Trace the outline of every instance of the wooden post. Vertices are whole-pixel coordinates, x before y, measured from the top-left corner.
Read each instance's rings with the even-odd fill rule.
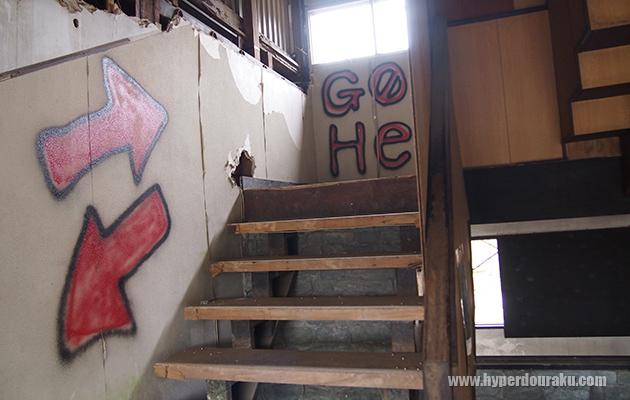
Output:
[[[160,9],[160,0],[136,0],[136,16],[140,18],[146,19],[154,23],[159,23]]]
[[[298,78],[299,82],[297,82],[298,86],[305,88],[307,87],[310,80],[310,64],[308,46],[307,34],[305,31],[308,26],[304,12],[304,5],[303,0],[289,0],[291,9],[292,32],[293,38],[293,46],[292,55],[299,66]]]
[[[258,60],[261,61],[260,48],[260,32],[258,24],[258,5],[257,0],[243,0],[243,17],[245,36],[243,46],[243,50]]]

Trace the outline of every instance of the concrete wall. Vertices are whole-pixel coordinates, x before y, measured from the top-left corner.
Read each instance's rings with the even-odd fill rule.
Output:
[[[153,377],[153,363],[189,346],[217,341],[214,323],[184,322],[183,307],[239,288],[228,276],[210,280],[207,261],[240,255],[239,238],[226,235],[224,224],[240,218],[239,189],[228,180],[227,165],[242,150],[255,160],[255,177],[300,181],[315,181],[313,141],[301,125],[306,101],[304,93],[228,45],[188,26],[182,26],[169,33],[158,33],[101,53],[93,54],[0,82],[0,241],[0,360],[0,397],[4,399],[182,399],[205,398],[205,382],[179,382]],[[70,22],[76,15],[50,0],[63,14],[50,13],[47,29],[53,31],[60,18]],[[30,49],[39,46],[37,36],[30,38]],[[3,46],[1,60],[12,50]],[[19,22],[28,25],[34,21],[18,17]]]
[[[408,54],[404,52],[338,63],[313,66],[312,86],[308,90],[313,103],[314,127],[318,165],[318,177],[320,181],[346,180],[415,174],[414,126]]]

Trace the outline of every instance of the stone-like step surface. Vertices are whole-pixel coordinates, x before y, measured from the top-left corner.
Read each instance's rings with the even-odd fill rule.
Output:
[[[193,379],[309,385],[364,387],[396,389],[423,389],[422,362],[422,353],[376,353],[272,350],[250,349],[230,349],[203,347],[194,347],[175,355],[167,360],[154,365],[155,376],[180,380]]]
[[[185,320],[307,320],[338,321],[342,320],[353,321],[415,321],[424,319],[424,303],[422,297],[398,296],[372,296],[368,297],[295,297],[218,299],[207,303],[185,309]]]
[[[325,255],[305,257],[294,257],[247,259],[228,261],[221,261],[210,264],[210,269],[212,276],[227,272],[259,272],[282,271],[317,270],[358,269],[422,267],[422,254],[411,253],[413,254],[396,254],[362,255],[332,256]]]

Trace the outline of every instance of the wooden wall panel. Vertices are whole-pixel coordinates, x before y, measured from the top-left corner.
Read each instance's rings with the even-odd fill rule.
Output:
[[[449,28],[449,51],[453,99],[462,155],[462,163],[465,168],[505,164],[510,163],[506,114],[501,73],[501,64],[497,24],[496,20]]]
[[[630,23],[630,2],[626,0],[587,0],[590,23],[591,29],[595,30],[600,29],[623,25]]]
[[[510,161],[514,163],[559,158],[563,156],[550,34],[548,15],[546,10],[497,20],[499,37],[509,137]]]

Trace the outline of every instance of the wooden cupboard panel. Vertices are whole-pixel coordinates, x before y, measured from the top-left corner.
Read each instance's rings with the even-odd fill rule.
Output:
[[[550,33],[547,11],[541,11],[497,20],[498,26],[509,139],[510,162],[514,163],[560,158],[563,156]]]
[[[596,30],[623,25],[630,24],[630,2],[626,0],[587,0],[588,10],[591,29]]]
[[[598,99],[581,101],[572,103],[572,107],[575,135],[580,135],[594,133],[611,131],[630,128],[630,95],[625,95]]]
[[[597,87],[606,86],[630,82],[630,45],[626,45],[593,51],[584,52],[578,54],[582,86],[585,89]]]
[[[501,77],[501,61],[499,51],[499,41],[496,21],[486,21],[478,23],[453,27],[448,30],[450,66],[453,100],[461,150],[462,162],[464,168],[505,164],[510,163],[507,126],[503,88]]]

